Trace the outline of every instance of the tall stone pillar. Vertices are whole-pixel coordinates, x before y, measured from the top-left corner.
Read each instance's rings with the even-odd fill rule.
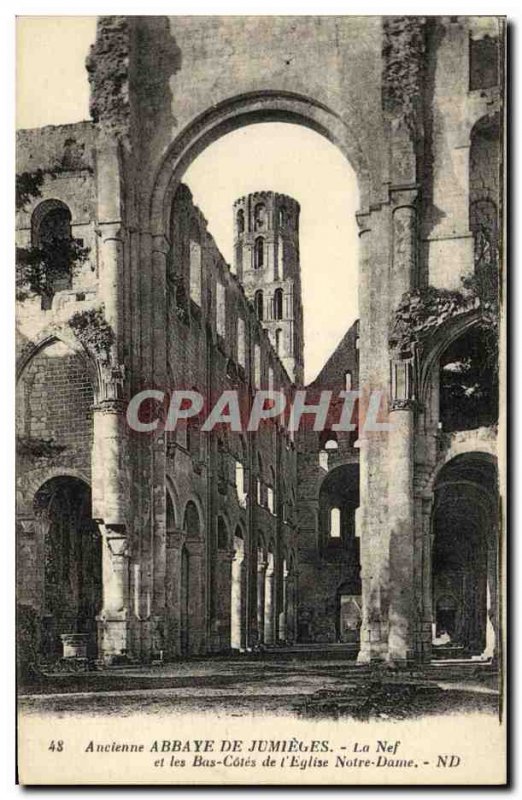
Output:
[[[188,580],[189,593],[188,598],[188,653],[193,654],[201,654],[205,652],[206,644],[205,586],[205,557],[204,544],[201,540],[195,541],[186,540],[185,544],[188,551],[188,567],[189,571]]]
[[[236,550],[232,561],[231,578],[231,648],[240,651],[244,649],[245,644],[244,607],[245,603],[244,592],[245,585],[244,572],[244,551]]]
[[[106,397],[95,405],[93,411],[92,492],[92,516],[99,524],[103,542],[102,583],[103,604],[99,617],[99,645],[100,657],[108,662],[128,654],[130,642],[128,634],[130,615],[129,580],[128,569],[127,493],[126,489],[127,483],[124,460],[125,422],[123,402],[115,397]],[[114,384],[107,394],[113,394]]]
[[[403,294],[416,287],[418,283],[417,266],[417,214],[416,205],[418,190],[415,186],[410,188],[392,189],[390,193],[393,205],[392,216],[392,262],[390,280],[390,304],[392,311],[396,309]]]
[[[287,607],[288,601],[288,571],[285,563],[283,563],[282,574],[282,605],[278,620],[278,638],[280,642],[286,642],[287,638],[287,615],[288,611]]]
[[[498,658],[499,642],[498,587],[497,540],[496,542],[497,535],[496,530],[492,532],[493,542],[488,542],[487,557],[487,604],[486,627],[486,646],[482,656],[495,662]]]
[[[264,620],[264,643],[269,646],[275,643],[275,574],[274,561],[273,556],[269,559],[265,575],[265,597]]]
[[[357,661],[364,663],[383,658],[387,642],[385,611],[383,607],[381,586],[386,581],[385,572],[387,566],[386,553],[386,534],[380,521],[381,506],[383,502],[376,470],[384,470],[382,449],[387,443],[379,441],[380,434],[371,433],[367,436],[362,429],[359,435],[360,471],[360,494],[359,519],[361,531],[360,550],[362,597],[362,613],[360,647]],[[371,213],[360,213],[356,216],[359,227],[359,261],[360,285],[359,302],[361,311],[360,330],[360,348],[359,407],[360,419],[364,418],[368,405],[371,386],[375,379],[372,372],[371,355],[374,346],[375,324],[374,318],[375,290],[373,271],[373,237],[372,226],[374,221]]]
[[[263,561],[258,561],[257,568],[257,620],[258,642],[260,644],[264,644],[265,607],[265,586],[267,563],[264,559]]]
[[[297,584],[296,575],[294,571],[288,573],[287,584],[287,609],[286,632],[286,640],[289,644],[293,644],[296,639],[296,611],[297,605],[296,600]]]
[[[212,624],[212,648],[215,653],[229,650],[231,646],[231,583],[232,565],[234,554],[231,549],[217,551],[214,617]]]
[[[413,657],[414,634],[416,623],[414,574],[415,520],[413,486],[414,462],[414,429],[413,364],[411,359],[392,360],[392,398],[389,419],[391,426],[389,437],[389,499],[388,503],[389,525],[389,606],[388,659],[392,661],[404,661]]]
[[[421,661],[428,662],[431,658],[433,634],[433,615],[432,554],[433,540],[431,526],[431,521],[433,502],[433,496],[420,494],[416,498],[414,558],[415,556],[415,589],[418,611],[417,627],[414,642],[414,652]]]
[[[414,464],[415,410],[416,397],[415,376],[415,354],[411,348],[401,343],[391,362],[391,400],[389,420],[391,427],[389,435],[388,460],[389,475],[388,488],[389,549],[390,556],[389,571],[388,660],[401,662],[413,658],[420,620],[417,611],[423,605],[421,577],[415,567],[415,548],[420,545],[415,534]],[[392,314],[397,307],[403,294],[416,288],[418,282],[417,255],[417,206],[418,187],[393,187],[390,193],[392,204],[392,260],[389,286]]]
[[[124,529],[116,526],[99,525],[102,536],[102,568],[103,590],[103,607],[97,619],[99,645],[102,660],[109,662],[128,655],[129,591],[129,574],[128,543]]]
[[[97,212],[99,236],[99,295],[104,307],[104,316],[113,334],[113,343],[98,364],[99,381],[93,413],[92,488],[92,515],[101,528],[103,544],[102,572],[103,588],[103,603],[99,618],[99,647],[101,659],[108,661],[127,655],[130,646],[129,625],[130,620],[128,515],[129,503],[126,452],[126,432],[124,390],[125,375],[122,360],[124,350],[123,309],[124,277],[124,240],[122,214],[124,205],[122,193],[120,145],[109,131],[102,130],[97,143]]]
[[[167,659],[181,655],[181,615],[180,594],[181,572],[181,549],[184,536],[184,532],[179,530],[171,530],[167,532],[166,557],[166,567],[165,586],[166,590],[165,635],[165,652]],[[136,586],[136,614],[139,615],[140,599],[140,588]]]

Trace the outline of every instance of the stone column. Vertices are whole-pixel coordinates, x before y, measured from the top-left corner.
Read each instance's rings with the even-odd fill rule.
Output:
[[[97,619],[100,654],[103,660],[110,663],[118,658],[125,657],[128,651],[129,593],[129,567],[127,541],[124,529],[116,526],[99,525],[102,536],[102,568],[103,590],[103,608]]]
[[[214,652],[228,651],[231,646],[231,595],[232,595],[231,584],[232,562],[235,555],[231,549],[217,551],[217,556],[215,590],[215,617],[213,621],[213,637],[212,648]]]
[[[168,659],[181,655],[180,587],[181,581],[181,550],[184,532],[179,530],[168,530],[167,534],[166,549],[166,564],[165,587],[166,595],[165,602],[166,606],[165,635],[165,654]],[[139,615],[139,589],[136,598],[136,615]]]
[[[360,550],[362,597],[362,616],[360,646],[357,661],[364,663],[381,659],[383,650],[386,646],[386,630],[383,624],[383,613],[381,599],[382,574],[386,566],[385,544],[386,540],[379,517],[380,513],[374,498],[376,491],[372,482],[380,489],[380,481],[375,468],[371,470],[371,465],[377,465],[377,469],[384,470],[382,450],[386,443],[378,441],[379,434],[365,435],[362,429],[359,434],[360,470],[360,492],[359,521],[361,529]],[[372,213],[360,213],[356,216],[359,227],[359,279],[360,289],[359,302],[361,311],[360,330],[360,368],[359,387],[360,391],[359,408],[360,419],[364,419],[372,383],[375,379],[372,370],[371,356],[375,333],[374,317],[375,293],[372,252]]]
[[[488,543],[487,560],[487,603],[486,626],[486,647],[482,654],[483,658],[496,661],[498,657],[499,629],[498,608],[498,586],[497,563],[497,552],[496,531],[492,535],[496,537],[494,543]]]
[[[269,646],[275,644],[275,622],[274,618],[275,614],[274,604],[275,594],[275,576],[274,557],[272,556],[268,561],[267,568],[265,574],[265,597],[264,620],[264,643]]]
[[[105,318],[111,327],[119,344],[118,338],[121,334],[122,308],[121,298],[122,288],[123,241],[121,235],[121,223],[100,223],[101,239],[99,250],[100,264],[100,280],[99,291],[104,303]]]
[[[264,629],[265,619],[264,615],[265,609],[265,586],[267,562],[263,560],[257,564],[257,619],[258,641],[259,644],[264,644]]]
[[[417,622],[417,629],[414,644],[414,650],[417,656],[423,661],[428,662],[431,658],[433,634],[433,596],[432,573],[432,542],[431,519],[433,503],[433,497],[431,494],[426,496],[420,496],[417,500],[415,549],[418,550],[415,569],[416,577],[416,591],[420,613]]]
[[[389,614],[388,659],[392,661],[403,661],[412,658],[415,622],[414,557],[414,506],[413,485],[414,453],[413,449],[414,435],[413,364],[409,359],[392,360],[392,399],[389,420],[391,427],[389,438],[389,499],[388,503],[390,540],[389,545]]]
[[[286,636],[286,640],[289,644],[293,644],[296,639],[296,575],[293,571],[288,574],[287,583],[287,613]]]
[[[391,361],[391,402],[389,420],[391,424],[388,453],[389,484],[388,495],[389,540],[389,577],[388,660],[400,662],[412,658],[414,653],[414,641],[417,625],[417,606],[422,606],[422,586],[415,586],[415,539],[414,468],[415,406],[416,401],[414,352],[401,350]],[[392,188],[390,194],[393,205],[392,218],[392,264],[389,284],[391,311],[395,311],[403,294],[415,288],[418,282],[417,269],[417,236],[416,205],[418,190],[416,186]]]
[[[243,610],[244,608],[244,552],[236,550],[232,559],[231,582],[231,648],[240,651],[244,649],[245,641],[244,618]]]
[[[287,641],[287,615],[288,611],[287,607],[288,599],[288,571],[285,563],[283,563],[282,574],[282,599],[281,597],[282,605],[278,621],[278,640],[283,643]]]
[[[113,380],[105,383],[104,398],[93,407],[92,492],[92,515],[99,525],[102,536],[102,562],[103,604],[99,619],[99,657],[107,661],[126,655],[129,649],[129,597],[127,513],[128,499],[126,488],[127,483],[124,464],[125,442],[125,422],[123,402],[115,397],[116,391]]]
[[[394,204],[392,215],[392,232],[393,240],[392,265],[390,279],[390,306],[393,312],[396,309],[403,294],[418,286],[417,263],[417,219],[416,202],[418,191],[415,186],[409,189],[391,190],[391,199]]]
[[[185,637],[186,653],[193,655],[205,653],[206,641],[205,588],[205,570],[204,544],[200,539],[192,540],[185,538],[181,554],[181,559],[183,563],[183,548],[188,556],[187,568],[188,594],[187,615],[185,621],[187,627],[183,630]],[[180,607],[184,601],[181,597],[183,589],[180,570]]]

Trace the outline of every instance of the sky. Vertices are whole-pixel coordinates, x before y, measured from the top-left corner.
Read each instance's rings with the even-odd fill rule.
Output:
[[[301,204],[300,244],[303,296],[306,382],[312,381],[358,315],[357,284],[357,228],[354,216],[359,204],[354,172],[340,151],[319,134],[301,126],[283,123],[262,123],[248,126],[226,135],[208,147],[188,168],[183,178],[208,222],[208,228],[226,260],[232,263],[232,206],[235,199],[252,191],[269,190],[289,194]],[[17,127],[22,128],[74,122],[89,118],[89,89],[84,59],[95,36],[96,17],[48,17],[17,17]]]

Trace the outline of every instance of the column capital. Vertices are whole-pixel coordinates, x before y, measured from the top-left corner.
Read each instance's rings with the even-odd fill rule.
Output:
[[[418,407],[418,401],[412,398],[396,398],[391,400],[390,409],[391,412],[398,411],[415,411]]]
[[[420,184],[398,184],[390,186],[389,191],[390,200],[392,204],[394,213],[401,208],[416,208],[416,203],[420,195]]]
[[[167,549],[181,549],[182,544],[185,533],[184,531],[176,529],[168,530],[167,528],[166,533],[166,545]]]
[[[36,533],[36,519],[34,515],[29,515],[25,516],[18,516],[16,520],[16,525],[18,532],[26,536],[34,536]]]
[[[122,229],[123,225],[122,220],[113,220],[105,222],[98,222],[96,226],[96,232],[104,242],[113,241],[123,243]]]
[[[110,552],[113,557],[120,558],[129,557],[128,549],[129,541],[124,526],[118,526],[117,528],[100,523],[99,524],[100,532],[106,542]]]
[[[357,224],[359,228],[359,236],[360,238],[363,234],[371,232],[371,216],[372,212],[370,208],[369,210],[361,210],[357,211],[355,215]]]
[[[167,237],[163,234],[152,234],[152,253],[160,253],[166,256],[170,250],[170,242]]]

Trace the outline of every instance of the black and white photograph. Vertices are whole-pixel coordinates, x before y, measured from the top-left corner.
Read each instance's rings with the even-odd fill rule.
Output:
[[[507,592],[506,463],[506,16],[246,15],[18,16],[16,24],[16,531],[16,609],[18,781],[23,785],[506,785]]]

